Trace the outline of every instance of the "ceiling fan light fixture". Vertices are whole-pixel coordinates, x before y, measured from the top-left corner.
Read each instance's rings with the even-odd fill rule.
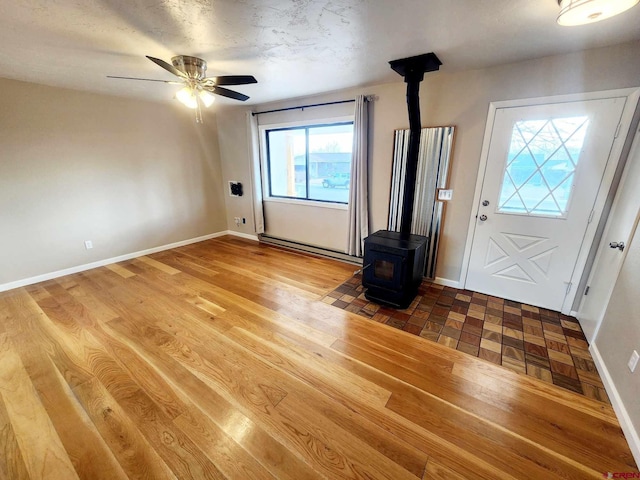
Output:
[[[215,100],[215,96],[211,93],[205,90],[201,90],[199,93],[199,96],[205,107],[209,107],[213,104]]]
[[[192,88],[189,86],[185,86],[176,93],[175,98],[187,107],[191,109],[196,109],[198,105],[197,103],[197,99]]]
[[[254,84],[258,82],[252,75],[225,75],[206,78],[207,62],[197,57],[179,55],[172,58],[172,65],[157,57],[145,56],[160,67],[178,77],[179,81],[171,81],[131,77],[107,76],[111,78],[160,82],[171,84],[184,85],[181,89],[177,91],[174,98],[190,109],[195,110],[196,123],[203,123],[202,112],[202,106],[208,108],[214,103],[216,94],[218,95],[240,101],[248,100],[249,96],[221,86]]]
[[[207,91],[194,88],[190,86],[185,86],[176,93],[175,98],[187,107],[191,109],[196,109],[198,106],[198,97],[206,108],[210,107],[214,103],[215,99],[214,95]]]
[[[629,9],[638,4],[640,0],[557,0],[561,10],[557,18],[557,24],[564,26],[574,26],[594,23],[617,15]]]

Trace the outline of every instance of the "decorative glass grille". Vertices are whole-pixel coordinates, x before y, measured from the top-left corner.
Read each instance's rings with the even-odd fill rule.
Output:
[[[512,131],[511,141],[502,182],[497,212],[564,218],[567,213],[576,171],[589,122],[588,116],[536,120],[516,121]]]

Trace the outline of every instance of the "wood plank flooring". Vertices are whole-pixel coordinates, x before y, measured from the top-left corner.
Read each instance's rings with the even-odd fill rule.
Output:
[[[291,252],[232,237],[222,237],[0,294],[0,479],[43,478],[66,479],[174,478],[217,479],[447,479],[602,478],[603,472],[638,472],[611,406],[323,303],[320,299],[351,276],[354,266]]]

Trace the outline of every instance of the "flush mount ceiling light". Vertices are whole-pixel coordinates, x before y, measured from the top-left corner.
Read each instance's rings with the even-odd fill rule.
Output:
[[[640,0],[557,0],[561,9],[557,19],[558,24],[564,26],[571,26],[580,25],[597,22],[612,17],[625,11],[638,4]]]

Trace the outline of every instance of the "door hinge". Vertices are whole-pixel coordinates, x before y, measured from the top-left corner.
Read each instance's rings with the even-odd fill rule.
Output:
[[[584,293],[585,296],[588,295],[590,288],[590,286],[587,286]]]
[[[593,210],[591,210],[591,211],[588,218],[588,224],[592,222],[594,215],[595,211]]]
[[[621,127],[621,123],[619,123],[616,128],[615,134],[614,135],[614,139],[618,137]]]
[[[566,295],[568,295],[569,294],[572,287],[572,282],[568,282],[567,284]]]

